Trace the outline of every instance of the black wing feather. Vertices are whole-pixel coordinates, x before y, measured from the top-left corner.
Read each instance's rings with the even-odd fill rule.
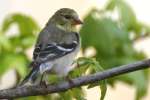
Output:
[[[56,44],[58,45],[54,44],[47,44],[46,48],[42,49],[41,50],[42,46],[40,43],[37,47],[36,45],[36,47],[33,54],[33,58],[35,61],[37,57],[44,58],[49,58],[47,59],[52,60],[65,55],[71,52],[76,48],[77,44],[77,42],[74,42],[70,44],[61,43],[63,44]]]

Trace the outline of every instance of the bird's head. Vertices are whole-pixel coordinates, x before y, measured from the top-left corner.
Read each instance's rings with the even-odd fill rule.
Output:
[[[72,9],[68,8],[63,8],[57,11],[56,12],[52,17],[51,16],[50,22],[54,24],[60,28],[66,31],[72,31],[75,27],[77,25],[82,24],[82,22],[79,18],[78,14]]]

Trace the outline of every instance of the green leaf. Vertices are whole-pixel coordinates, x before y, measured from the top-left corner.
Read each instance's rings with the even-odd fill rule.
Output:
[[[120,22],[122,27],[127,30],[131,30],[131,29],[135,28],[135,26],[137,23],[136,17],[133,11],[129,5],[125,2],[123,1],[125,0],[110,0],[106,7],[106,10],[112,10],[110,11],[115,10],[117,10],[119,15],[120,20],[118,21]]]
[[[111,11],[115,9],[116,5],[120,0],[108,0],[108,2],[105,8],[106,12],[107,10],[111,10]]]
[[[82,67],[83,68],[82,66],[84,66],[84,67],[88,65],[88,67],[91,69],[89,70],[93,70],[89,72],[92,72],[90,74],[98,72],[103,71],[103,69],[100,65],[95,59],[82,57],[80,58],[78,58],[75,63],[78,63],[80,67],[78,68]],[[101,92],[101,96],[100,100],[104,100],[105,95],[107,90],[107,84],[106,80],[101,80],[103,81],[98,82],[88,85],[88,88],[92,88],[96,86],[100,86]],[[86,72],[84,69],[84,73]],[[83,72],[79,72],[82,73],[83,73]],[[76,72],[75,70],[74,72]]]
[[[105,94],[106,96],[107,86],[107,81],[105,80],[103,80],[101,81],[88,86],[88,88],[91,88],[97,86],[99,83],[101,92],[101,96],[100,100],[104,100]],[[96,60],[93,60],[93,70],[94,68],[95,72],[99,72],[104,70],[103,69],[100,65]]]
[[[10,14],[9,16],[5,18],[2,24],[2,33],[5,34],[11,27],[12,26],[16,24],[18,26],[19,32],[18,34],[14,34],[13,36],[9,37],[11,42],[13,43],[11,44],[18,48],[19,47],[24,48],[22,49],[27,49],[33,45],[33,42],[35,42],[35,33],[39,32],[39,28],[40,29],[36,22],[30,17],[22,14]]]
[[[71,90],[69,90],[65,92],[61,92],[60,95],[60,100],[72,100]]]
[[[107,90],[107,81],[105,80],[103,81],[101,81],[100,84],[101,95],[100,100],[104,100]]]
[[[79,88],[75,88],[71,90],[72,92],[72,96],[77,100],[85,100],[84,96],[84,92],[81,87],[77,87]]]
[[[11,44],[8,37],[7,37],[3,34],[0,33],[0,54],[2,49],[5,50],[9,51],[11,48]]]
[[[125,2],[123,0],[119,0],[121,1],[117,4],[120,16],[120,20],[122,21],[119,21],[123,24],[124,28],[128,29],[129,30],[133,29],[137,22],[136,17],[130,6]]]
[[[27,36],[23,38],[22,39],[21,44],[22,48],[26,49],[27,48],[31,47],[33,44],[33,42],[34,44],[36,40],[35,37],[31,36]]]
[[[143,24],[142,26],[140,22],[139,23],[134,12],[129,4],[128,4],[123,0],[109,0],[108,4],[106,6],[105,10],[112,11],[116,10],[119,16],[117,17],[119,17],[118,22],[122,28],[124,28],[126,30],[131,31],[135,33],[135,37],[139,36],[137,35],[143,35],[140,33],[144,33],[142,32],[144,27],[143,28]]]
[[[96,54],[96,59],[101,62],[101,65],[107,67],[114,66],[110,64],[112,63],[110,62],[108,62],[106,63],[107,65],[104,64],[103,59],[106,59],[106,61],[110,59],[110,61],[112,61],[113,64],[115,64],[113,60],[116,59],[115,55],[122,56],[121,54],[125,52],[124,50],[127,49],[123,46],[126,46],[126,43],[131,43],[128,36],[129,34],[118,26],[116,22],[115,22],[109,18],[105,17],[106,16],[100,17],[98,18],[94,16],[95,14],[95,12],[91,12],[86,18],[85,17],[84,24],[81,30],[80,31],[82,39],[82,46],[84,51],[88,46],[91,46],[95,48],[96,50],[97,56]],[[120,44],[125,44],[121,46]],[[120,55],[118,53],[119,51]],[[97,14],[99,14],[98,12]]]
[[[126,64],[140,60],[145,58],[145,54],[144,56],[143,53],[139,52],[136,51],[131,40],[130,35],[131,29],[133,30],[131,31],[140,32],[136,30],[139,28],[137,27],[143,27],[143,25],[139,26],[136,18],[132,10],[128,12],[132,14],[129,15],[132,15],[133,13],[133,19],[123,15],[127,11],[124,11],[126,6],[128,10],[132,9],[122,0],[111,0],[114,2],[117,2],[115,3],[110,6],[112,7],[107,7],[110,9],[115,10],[113,9],[117,6],[118,11],[122,11],[124,12],[119,12],[120,17],[121,18],[117,20],[113,20],[110,16],[108,18],[107,11],[106,9],[104,13],[103,12],[99,13],[101,11],[95,10],[91,10],[84,20],[84,24],[80,31],[82,39],[83,54],[85,52],[87,48],[92,46],[92,47],[96,49],[96,54],[95,56],[97,61],[99,61],[101,65],[102,65],[104,69],[112,68],[115,66]],[[139,82],[141,81],[136,81],[135,79],[127,78],[114,78],[110,80],[108,80],[109,84],[114,84],[116,80],[120,80],[129,84],[133,83],[132,84],[134,85],[145,84],[146,87],[146,81],[144,81],[141,83]],[[138,88],[137,86],[137,98],[141,98],[146,92],[146,88],[145,87],[141,88]],[[147,75],[145,75],[139,74],[139,77],[142,77],[146,79]],[[118,1],[123,3],[119,5],[119,3],[117,4]],[[144,71],[140,71],[144,74],[146,73]],[[121,7],[120,6],[124,4],[123,8]],[[92,73],[95,71],[91,70],[91,74]],[[139,91],[144,91],[143,94]],[[96,84],[92,86],[94,86],[98,85],[98,83]],[[137,78],[135,74],[134,78]],[[133,20],[133,22],[131,21],[130,23],[130,20]],[[93,69],[97,70],[97,68],[95,68]],[[93,66],[89,66],[91,67],[93,68]],[[127,20],[127,21],[125,20],[126,18]],[[109,9],[108,12],[110,11]],[[134,23],[135,25],[132,24]],[[140,95],[138,94],[141,93]]]
[[[4,56],[4,54],[0,56],[1,57],[4,59],[1,59],[0,64],[1,62],[1,66],[0,75],[1,75],[6,72],[6,70],[10,69],[11,68],[15,68],[19,74],[19,75],[24,76],[25,76],[25,75],[27,71],[27,67],[28,59],[27,61],[26,56],[22,55],[12,54],[7,53],[9,54],[5,54]]]
[[[147,77],[146,79],[145,75],[143,71],[139,71],[132,73],[128,74],[128,78],[131,80],[133,80],[133,85],[135,85],[137,90],[136,93],[137,97],[136,95],[136,100],[140,100],[141,98],[141,97],[145,96],[146,92],[147,92],[148,82]]]
[[[31,35],[38,31],[39,29],[39,27],[35,21],[30,17],[23,14],[19,14],[15,13],[17,14],[13,14],[7,15],[9,16],[5,18],[2,25],[2,32],[5,33],[10,28],[13,23],[14,25],[14,23],[18,25],[19,30],[21,34],[19,35]]]
[[[86,100],[84,98],[84,94],[82,89],[79,87],[77,88],[76,88],[69,90],[65,92],[62,92],[58,95],[60,95],[60,100],[74,100],[72,99],[81,100]]]
[[[81,57],[77,59],[74,63],[75,64],[77,64],[77,68],[76,66],[75,69],[70,72],[69,75],[69,76],[73,78],[83,76],[81,75],[85,75],[91,63],[91,59],[90,61],[89,58]]]

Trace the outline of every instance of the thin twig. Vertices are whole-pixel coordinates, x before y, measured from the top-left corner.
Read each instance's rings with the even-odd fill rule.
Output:
[[[62,82],[58,84],[54,85],[48,85],[47,88],[46,88],[39,86],[22,87],[18,88],[10,89],[0,90],[0,99],[4,99],[4,98],[6,99],[15,98],[31,96],[42,95],[44,95],[52,93],[60,92],[65,91],[69,89],[85,85],[96,82],[102,80],[106,79],[123,74],[135,71],[144,69],[149,68],[150,64],[150,59],[146,60],[145,60],[137,62],[130,64],[119,66],[111,69],[105,70],[106,71],[96,73],[91,75],[79,77],[79,78],[72,79],[72,83],[74,84],[69,84],[69,82]]]

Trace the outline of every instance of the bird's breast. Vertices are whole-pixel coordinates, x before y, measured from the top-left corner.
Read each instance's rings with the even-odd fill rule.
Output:
[[[75,66],[72,65],[74,61],[76,56],[77,56],[77,52],[78,53],[80,49],[80,45],[78,45],[78,46],[75,50],[75,51],[68,54],[54,61],[54,65],[52,69],[52,72],[56,73],[58,76],[63,77],[67,75],[70,71],[74,69]]]

